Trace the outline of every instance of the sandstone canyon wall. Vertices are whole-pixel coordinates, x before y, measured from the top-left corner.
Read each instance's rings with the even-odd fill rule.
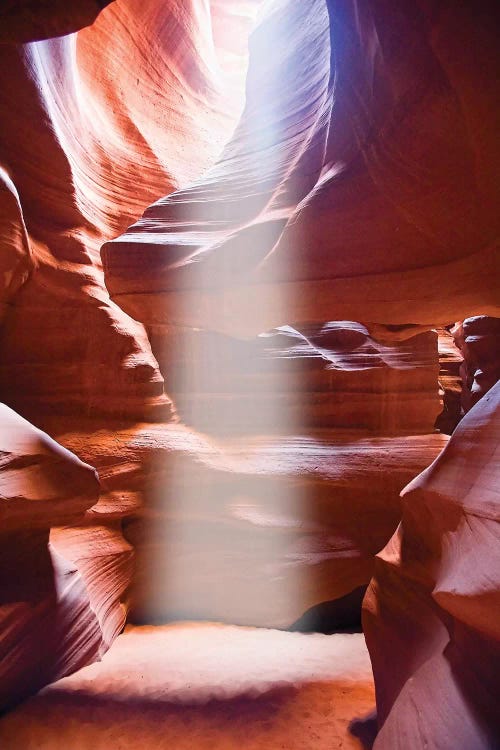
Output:
[[[498,740],[497,692],[500,657],[499,608],[499,446],[498,395],[500,389],[498,383],[463,419],[444,450],[431,466],[405,488],[403,495],[403,515],[401,523],[388,545],[377,557],[375,574],[365,601],[364,628],[372,658],[376,683],[379,718],[382,727],[374,747],[391,749],[421,747],[493,748]]]
[[[29,1],[0,12],[0,107],[6,115],[0,129],[0,397],[4,402],[0,435],[3,563],[0,647],[7,653],[2,707],[101,656],[128,621],[154,623],[197,618],[281,628],[291,627],[310,607],[356,594],[345,622],[356,624],[360,595],[371,579],[363,619],[374,670],[381,729],[375,747],[486,749],[494,740],[494,688],[499,636],[492,613],[499,600],[491,559],[497,534],[494,456],[498,368],[498,174],[496,79],[499,61],[492,2],[460,4],[427,1],[259,0],[121,0],[107,4],[81,1],[71,7],[54,1],[40,14]],[[38,626],[47,646],[43,663],[32,663]]]
[[[241,106],[240,81],[245,72],[246,48],[237,41],[244,38],[253,13],[253,2],[242,2],[236,14],[230,3],[216,2],[213,9],[175,4],[126,2],[111,6],[88,28],[99,12],[98,3],[78,3],[64,9],[59,2],[40,9],[30,2],[2,8],[0,99],[4,120],[0,135],[2,273],[0,347],[0,397],[39,427],[47,427],[55,438],[65,430],[65,417],[73,430],[92,433],[107,419],[128,426],[140,419],[169,422],[175,415],[144,328],[111,302],[104,284],[98,247],[137,217],[150,200],[192,179],[214,159],[229,134]],[[58,627],[65,633],[58,661],[40,668],[25,655],[12,661],[2,703],[10,703],[48,681],[97,657],[123,627],[125,612],[124,593],[130,581],[132,552],[121,531],[121,493],[115,493],[115,506],[106,514],[85,513],[98,496],[71,515],[47,508],[41,530],[34,533],[32,558],[30,540],[9,544],[6,579],[19,567],[23,571],[14,595],[9,588],[2,616],[9,618],[7,651],[36,625],[36,612],[25,620],[34,585],[27,574],[35,559],[43,560],[40,618],[46,609],[54,623],[47,629],[52,638]],[[68,633],[64,603],[57,609],[54,588],[58,573],[51,559],[67,558],[58,568],[77,571],[91,626],[78,624]],[[32,480],[30,472],[19,472],[15,486],[5,493],[5,503],[11,508],[10,494],[29,497]],[[61,469],[62,496],[74,503],[72,488]],[[5,456],[11,455],[10,425],[5,424]],[[23,522],[29,530],[37,519],[26,509]],[[65,650],[78,651],[77,658],[66,655]],[[51,551],[46,547],[51,526]],[[6,605],[12,595],[17,606]],[[8,489],[12,474],[5,474]]]
[[[494,314],[497,304],[498,267],[496,250],[498,237],[496,131],[498,120],[495,91],[498,50],[491,22],[491,4],[483,2],[458,7],[420,2],[369,4],[317,0],[307,3],[266,3],[263,17],[251,40],[245,111],[220,160],[200,181],[153,204],[123,236],[105,245],[102,252],[107,283],[113,297],[137,318],[151,324],[178,323],[243,334],[301,321],[354,320],[385,326],[444,325],[474,313]]]

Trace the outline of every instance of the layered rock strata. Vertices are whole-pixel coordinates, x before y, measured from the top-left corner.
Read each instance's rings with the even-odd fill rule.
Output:
[[[426,332],[399,342],[378,343],[363,325],[348,321],[340,321],[312,327],[301,326],[301,332],[287,326],[245,341],[211,331],[156,327],[149,331],[152,346],[180,418],[186,423],[204,431],[216,431],[224,434],[252,432],[263,433],[307,429],[314,427],[363,430],[374,435],[431,433],[441,406],[437,389],[438,357],[435,332]]]
[[[496,79],[499,51],[489,2],[440,5],[417,1],[365,3],[324,0],[268,2],[251,39],[245,110],[232,138],[217,159],[238,118],[247,53],[240,50],[257,3],[252,0],[200,2],[121,0],[97,15],[97,3],[82,1],[64,9],[54,0],[41,18],[31,2],[18,3],[14,23],[1,25],[0,105],[9,115],[0,134],[0,350],[0,392],[4,399],[99,471],[103,491],[98,503],[93,471],[8,410],[0,412],[8,429],[0,478],[3,496],[1,638],[5,706],[102,655],[123,627],[128,608],[137,623],[196,616],[286,628],[312,605],[357,593],[374,572],[374,554],[385,545],[401,517],[399,490],[438,455],[448,438],[432,432],[439,405],[434,327],[461,319],[455,337],[465,357],[465,411],[483,394],[438,460],[405,492],[401,529],[379,557],[367,602],[366,629],[375,669],[381,730],[375,747],[392,749],[420,744],[483,750],[494,743],[494,687],[499,633],[490,616],[498,603],[498,584],[491,570],[496,525],[493,405],[497,392],[496,326],[498,271]],[[444,390],[456,394],[456,358],[447,341]],[[175,424],[171,394],[189,428]]]
[[[7,43],[0,44],[0,106],[7,115],[0,133],[0,165],[6,173],[0,198],[0,237],[7,239],[0,299],[6,318],[1,334],[0,392],[4,401],[35,421],[41,411],[78,414],[103,413],[130,419],[169,419],[173,411],[143,328],[111,302],[103,281],[99,252],[100,244],[125,229],[157,196],[189,183],[215,160],[232,130],[241,108],[242,82],[246,68],[246,37],[257,3],[245,0],[238,4],[218,0],[212,14],[208,5],[132,0],[109,4],[91,27],[68,35],[72,23],[91,23],[100,5],[89,1],[63,8],[61,2],[44,3],[44,14],[31,3],[23,3],[10,10],[11,23],[1,27]],[[20,46],[16,28],[23,28],[31,38],[30,18],[41,40]],[[53,31],[65,35],[45,40]],[[3,307],[7,293],[9,308]]]
[[[463,359],[461,351],[457,346],[451,331],[445,328],[438,330],[438,347],[440,368],[439,373],[439,383],[440,395],[443,400],[443,410],[436,421],[436,428],[447,434],[451,434],[463,415],[462,407],[463,389],[464,385],[462,377]]]

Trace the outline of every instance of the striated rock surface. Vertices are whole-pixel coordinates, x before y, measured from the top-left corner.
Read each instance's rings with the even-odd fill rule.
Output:
[[[376,435],[431,433],[440,408],[437,385],[438,357],[435,332],[426,332],[399,342],[377,342],[363,325],[349,321],[337,321],[318,326],[301,326],[301,332],[287,326],[245,341],[211,331],[156,327],[149,332],[152,347],[181,419],[198,429],[224,433],[269,432],[316,427],[360,429]]]
[[[485,750],[494,744],[495,683],[498,664],[496,549],[497,526],[494,402],[498,391],[498,256],[497,42],[491,2],[441,4],[428,1],[270,0],[262,6],[252,38],[246,92],[246,40],[259,0],[121,0],[98,3],[23,0],[0,8],[0,127],[0,397],[59,441],[60,446],[6,407],[0,410],[0,706],[8,708],[34,690],[101,657],[129,620],[162,623],[185,617],[298,629],[328,609],[330,629],[357,623],[360,593],[375,573],[366,602],[366,629],[376,675],[381,730],[375,748]],[[120,638],[104,662],[48,690],[0,725],[7,747],[62,744],[110,745],[123,741],[172,744],[181,732],[189,747],[248,741],[248,722],[255,720],[255,747],[359,746],[344,730],[361,691],[363,706],[371,694],[364,666],[353,689],[341,668],[334,688],[313,684],[283,700],[275,683],[296,684],[312,671],[329,681],[333,660],[343,655],[359,664],[360,652],[297,637],[209,626],[205,652],[196,627],[135,629]],[[174,712],[171,704],[187,697],[174,680],[189,681],[176,660],[178,649],[191,651],[198,669],[209,652],[227,667],[241,645],[253,663],[214,680],[214,661],[196,686],[204,710]],[[451,433],[460,417],[459,357],[447,331],[458,320],[453,336],[464,357],[462,411],[470,411],[439,458],[399,497],[401,489],[436,458],[449,439],[433,430],[444,397],[438,427]],[[296,669],[298,647],[313,642],[322,646]],[[273,657],[286,670],[253,679]],[[269,654],[253,661],[261,637]]]
[[[22,528],[28,520],[30,527],[48,528],[55,522],[64,523],[77,518],[98,499],[99,486],[95,470],[81,461],[67,450],[2,403],[0,410],[2,471],[0,475],[1,498],[0,517],[3,529]]]
[[[50,527],[56,523],[65,523],[80,517],[98,499],[99,487],[95,471],[4,405],[0,405],[0,703],[0,710],[10,706],[48,683],[73,671],[97,658],[102,648],[102,633],[82,578],[77,569],[48,546]]]
[[[499,429],[500,382],[486,394],[461,421],[442,454],[403,491],[403,518],[397,532],[376,560],[375,575],[365,599],[364,628],[374,670],[380,728],[373,750],[396,750],[413,747],[455,748],[459,750],[492,750],[498,739],[497,695],[500,660],[500,581],[497,575],[500,571]]]
[[[496,74],[499,61],[492,2],[486,1],[440,7],[415,0],[365,4],[319,0],[300,2],[268,3],[251,38],[246,107],[238,126],[217,164],[191,186],[157,201],[119,238],[104,245],[102,252],[107,284],[113,298],[135,318],[152,325],[176,323],[239,335],[254,335],[278,325],[301,322],[351,319],[386,325],[444,325],[472,314],[494,314],[498,304],[498,160]]]
[[[310,434],[219,438],[204,436],[180,425],[143,424],[126,429],[117,424],[111,430],[89,423],[86,431],[63,430],[59,420],[58,440],[98,468],[103,491],[98,502],[87,515],[87,523],[97,527],[121,521],[124,535],[135,551],[135,573],[128,599],[131,621],[164,622],[173,619],[214,619],[237,623],[289,628],[309,607],[344,596],[371,579],[374,556],[390,537],[400,518],[399,492],[407,482],[434,459],[448,439],[440,434],[391,437],[376,437],[344,430],[315,431]],[[126,584],[127,550],[117,544],[115,562],[123,560],[109,586]],[[77,543],[80,531],[68,531]],[[352,607],[352,617],[355,622],[358,610]]]
[[[242,106],[242,82],[246,69],[246,37],[257,4],[252,0],[243,0],[238,5],[218,0],[212,14],[209,4],[124,0],[108,5],[92,26],[76,33],[26,44],[0,45],[0,108],[7,113],[0,132],[0,164],[8,175],[11,196],[0,211],[0,236],[8,274],[18,257],[31,255],[35,268],[28,281],[21,267],[1,285],[0,305],[4,302],[4,285],[9,293],[8,315],[0,335],[0,390],[3,400],[34,421],[41,412],[112,415],[132,419],[170,419],[173,412],[143,327],[111,302],[104,285],[98,249],[103,241],[116,235],[141,214],[145,207],[159,196],[191,181],[215,160],[230,135]],[[5,9],[14,24],[31,34],[29,20],[44,22],[51,36],[51,19],[60,21],[59,35],[69,30],[64,23],[88,9],[97,17],[99,3],[80,3],[64,9],[60,2],[47,3],[35,17],[35,4],[24,2]]]
[[[0,257],[0,325],[6,312],[9,301],[26,280],[32,268],[29,243],[18,194],[14,185],[5,171],[0,168],[0,246],[2,250]]]
[[[35,268],[26,282],[12,297],[0,331],[1,364],[0,369],[0,392],[4,400],[33,421],[44,411],[87,413],[97,408],[116,414],[142,414],[156,410],[168,417],[170,403],[163,393],[163,383],[142,326],[133,321],[110,301],[103,284],[101,271],[92,256],[95,251],[96,233],[77,209],[70,160],[62,148],[50,115],[55,106],[34,55],[35,44],[23,49],[3,44],[0,48],[0,107],[10,113],[9,125],[0,131],[0,163],[4,164],[17,191],[30,252]],[[60,41],[35,43],[39,45],[63,44],[67,37]],[[53,85],[58,80],[55,69],[49,76]],[[35,83],[33,70],[38,70],[40,77]],[[36,122],[36,133],[27,125]]]
[[[102,641],[100,653],[104,652],[121,632],[125,624],[128,612],[127,601],[127,592],[133,576],[134,551],[124,538],[120,521],[93,519],[90,511],[87,515],[85,526],[57,527],[51,529],[50,536],[51,548],[71,563],[77,570],[85,584],[90,604],[99,624]]]

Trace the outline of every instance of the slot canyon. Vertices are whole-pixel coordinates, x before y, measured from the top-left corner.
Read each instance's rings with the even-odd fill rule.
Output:
[[[5,750],[491,750],[500,747],[500,293],[500,145],[500,13],[492,0],[4,0],[0,5],[0,676],[0,747]]]

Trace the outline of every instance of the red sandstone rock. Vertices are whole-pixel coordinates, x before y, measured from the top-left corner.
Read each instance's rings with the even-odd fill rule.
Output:
[[[426,332],[401,342],[380,343],[371,338],[365,326],[348,321],[326,323],[323,328],[302,326],[302,333],[290,327],[283,327],[245,342],[223,334],[200,330],[153,328],[149,333],[154,353],[182,421],[204,431],[222,433],[298,431],[311,427],[361,429],[375,435],[431,433],[441,406],[437,388],[438,358],[435,333]]]
[[[0,487],[7,487],[1,550],[0,654],[4,705],[96,658],[107,648],[125,624],[134,544],[138,562],[130,596],[133,620],[196,616],[287,626],[313,604],[346,594],[369,580],[375,552],[385,544],[400,517],[399,489],[434,458],[447,439],[431,432],[437,405],[437,357],[428,328],[479,313],[496,314],[497,130],[495,119],[497,44],[489,1],[471,4],[311,2],[270,3],[251,41],[251,63],[245,112],[221,159],[211,167],[233,128],[242,101],[236,94],[247,56],[239,49],[256,3],[252,0],[215,0],[210,4],[120,0],[77,34],[18,47],[0,45],[0,105],[7,114],[1,129],[0,258],[0,390],[5,398],[99,470],[104,492],[96,506],[93,472],[9,410],[0,414],[31,436],[1,468]],[[494,438],[489,405],[496,389],[468,416],[439,461],[409,488],[401,532],[383,551],[369,598],[368,633],[374,660],[382,728],[377,747],[406,750],[413,742],[460,750],[491,747],[499,635],[490,615],[498,604],[498,587],[491,570],[497,511],[486,506],[495,485],[486,443]],[[285,436],[217,440],[177,425],[135,423],[144,419],[171,420],[173,412],[148,336],[184,418],[199,427],[211,409],[246,427],[290,428]],[[496,378],[492,318],[477,315],[463,322],[464,340],[477,394],[482,395]],[[58,34],[88,23],[83,3],[50,14],[34,29],[32,3],[16,4],[22,22],[1,27],[9,41]],[[109,290],[133,318],[109,300],[97,250],[141,214],[146,206],[172,190],[103,253]],[[243,343],[232,338],[292,323],[269,336]],[[304,435],[304,421],[343,429]],[[365,320],[365,325],[331,321],[334,317]],[[123,691],[133,699],[137,672]],[[175,322],[206,329],[175,331]]]
[[[93,469],[5,406],[0,406],[0,709],[8,707],[53,680],[70,673],[98,657],[102,644],[102,633],[90,603],[86,588],[77,569],[48,547],[50,526],[80,517],[98,499],[99,485]]]
[[[2,252],[0,256],[0,324],[5,314],[8,302],[25,281],[32,268],[32,264],[28,239],[18,195],[15,187],[9,177],[4,171],[0,169],[0,245]]]
[[[100,649],[101,653],[110,645],[123,629],[127,615],[127,591],[133,576],[133,550],[123,537],[120,523],[116,521],[99,522],[95,522],[85,526],[52,528],[50,535],[50,543],[52,548],[75,566],[86,587],[90,605],[98,620],[103,644]]]
[[[388,545],[377,557],[374,577],[365,600],[364,628],[375,674],[378,710],[381,727],[374,749],[394,750],[425,747],[488,750],[494,746],[498,737],[497,693],[500,662],[499,547],[498,415],[500,387],[497,383],[464,418],[453,434],[448,445],[436,461],[403,491],[403,517],[400,527]]]
[[[435,457],[448,438],[437,434],[383,438],[345,430],[313,432],[269,437],[210,438],[178,425],[144,424],[129,428],[99,429],[89,421],[87,429],[63,431],[63,420],[57,419],[59,441],[98,468],[103,490],[100,500],[86,516],[89,538],[93,527],[121,520],[124,534],[135,550],[135,572],[130,598],[132,621],[148,622],[182,618],[216,619],[236,623],[288,627],[311,606],[340,597],[370,580],[374,556],[388,539],[399,521],[399,490]],[[99,595],[127,585],[127,551],[119,542],[109,557],[117,572],[105,571]],[[74,538],[75,553],[61,546],[62,553],[77,561],[78,543],[85,550],[83,530],[65,531]],[[100,555],[106,556],[107,546],[103,537],[95,543]]]
[[[498,141],[496,133],[498,48],[491,1],[454,5],[441,9],[415,1],[359,4],[313,0],[308,3],[271,3],[251,39],[246,111],[219,162],[198,182],[153,204],[125,234],[102,249],[107,285],[114,300],[135,317],[150,325],[173,324],[209,328],[238,335],[255,334],[280,324],[348,318],[377,324],[437,326],[474,313],[496,314],[498,278]]]
[[[0,161],[7,169],[18,193],[32,258],[37,269],[11,299],[0,334],[2,357],[0,368],[0,390],[5,401],[34,421],[42,410],[88,413],[97,407],[115,413],[143,414],[156,410],[169,415],[169,402],[163,393],[163,383],[142,327],[109,301],[95,257],[96,233],[77,209],[72,174],[71,160],[62,148],[50,115],[54,106],[42,77],[36,86],[26,57],[40,46],[30,45],[23,49],[0,45],[0,106],[10,113],[9,124],[0,131]],[[54,69],[52,83],[58,80]],[[37,45],[48,45],[52,42],[41,42]]]
[[[462,392],[462,407],[466,413],[500,378],[500,319],[483,316],[476,316],[465,320],[455,326],[452,332],[456,344],[462,353],[464,360],[461,370],[463,387]]]
[[[159,196],[193,180],[215,160],[231,132],[241,107],[241,80],[246,68],[245,40],[255,6],[254,0],[216,3],[213,20],[208,6],[179,2],[159,3],[154,0],[123,0],[106,8],[92,26],[75,34],[19,46],[0,46],[0,108],[6,113],[0,134],[0,164],[6,169],[19,196],[19,204],[37,271],[13,298],[19,283],[11,285],[9,316],[1,335],[0,391],[4,399],[22,413],[35,419],[41,410],[78,413],[109,413],[119,417],[170,419],[172,409],[143,328],[110,301],[104,285],[98,252],[103,241],[119,233]],[[61,9],[60,2],[45,7],[45,23],[57,18],[63,26],[69,15],[77,16],[84,3]],[[26,19],[32,4],[17,5],[18,22],[29,35]],[[97,16],[97,3],[87,5]],[[9,224],[5,228],[11,243]]]
[[[438,346],[440,367],[439,378],[440,393],[443,399],[443,410],[436,422],[436,427],[441,431],[447,434],[451,434],[462,417],[462,383],[461,370],[463,363],[463,357],[460,350],[456,345],[451,332],[446,329],[439,329],[438,334]]]
[[[1,454],[0,493],[2,500],[0,507],[0,518],[3,530],[24,528],[28,523],[30,528],[48,529],[52,525],[64,523],[81,517],[83,512],[97,501],[99,486],[95,470],[3,404],[0,404],[0,426]]]

